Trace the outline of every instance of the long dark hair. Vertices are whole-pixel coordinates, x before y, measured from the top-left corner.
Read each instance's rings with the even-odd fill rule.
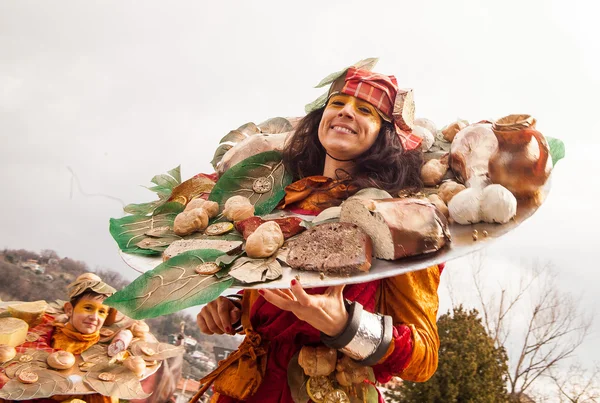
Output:
[[[421,150],[406,151],[404,150],[392,124],[382,120],[381,128],[376,140],[370,149],[355,159],[356,174],[347,181],[359,188],[374,187],[386,190],[395,196],[398,191],[405,189],[419,190],[423,185],[420,177],[420,173],[423,162],[423,156]],[[323,174],[326,152],[318,138],[318,129],[325,107],[311,112],[299,122],[295,132],[286,144],[283,153],[284,164],[295,180],[310,176]]]

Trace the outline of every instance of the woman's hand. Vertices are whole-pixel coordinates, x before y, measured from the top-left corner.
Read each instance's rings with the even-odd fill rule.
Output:
[[[298,281],[292,280],[290,289],[267,289],[259,290],[259,293],[269,302],[281,309],[292,312],[300,319],[308,323],[318,330],[330,336],[335,336],[343,331],[348,321],[348,314],[344,302],[343,293],[344,285],[331,287],[326,290],[324,294],[307,294]]]
[[[217,334],[221,335],[225,333],[230,334],[235,334],[231,324],[235,324],[241,317],[241,309],[236,306],[230,299],[221,296],[204,306],[197,316],[197,323],[201,332],[210,335]]]

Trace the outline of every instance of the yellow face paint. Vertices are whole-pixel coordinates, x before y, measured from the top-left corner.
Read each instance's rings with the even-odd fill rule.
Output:
[[[85,296],[79,300],[73,310],[71,322],[75,329],[84,334],[91,334],[96,332],[101,328],[109,313],[109,307],[100,302],[105,298],[97,298]]]

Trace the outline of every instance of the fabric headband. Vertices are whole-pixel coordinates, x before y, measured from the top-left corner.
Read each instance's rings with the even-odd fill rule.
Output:
[[[328,98],[339,93],[350,95],[368,102],[376,108],[383,119],[394,124],[396,131],[405,150],[411,150],[417,148],[421,143],[422,139],[418,136],[400,129],[394,117],[394,107],[398,91],[398,85],[395,77],[376,73],[369,70],[350,67],[347,71],[345,75],[340,76],[331,86],[328,94]]]

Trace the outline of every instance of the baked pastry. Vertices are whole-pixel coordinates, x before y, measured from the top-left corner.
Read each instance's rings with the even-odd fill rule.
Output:
[[[59,350],[50,354],[47,358],[47,364],[51,367],[55,369],[62,370],[71,368],[75,363],[75,356],[71,353],[63,350]]]

